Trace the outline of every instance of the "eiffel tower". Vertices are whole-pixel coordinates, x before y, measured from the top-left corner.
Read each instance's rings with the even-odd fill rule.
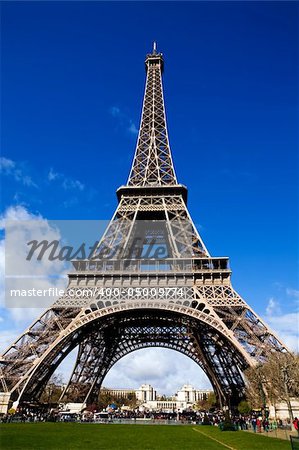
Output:
[[[162,82],[164,61],[155,44],[152,53],[146,56],[146,82],[141,121],[135,154],[127,184],[117,190],[118,206],[100,241],[93,258],[73,261],[74,270],[69,274],[68,286],[63,297],[59,299],[34,322],[5,352],[0,359],[1,394],[7,407],[38,399],[54,371],[74,348],[79,348],[74,368],[61,399],[65,401],[69,399],[84,404],[94,401],[97,397],[104,378],[111,368],[118,360],[134,350],[150,347],[160,347],[173,349],[188,356],[201,367],[209,379],[221,405],[235,406],[244,395],[244,369],[266,360],[270,352],[286,352],[287,348],[232,287],[228,257],[211,257],[193,223],[187,208],[187,187],[178,183],[172,159],[167,131]],[[82,287],[88,287],[93,296],[82,295]],[[75,297],[69,295],[71,289],[79,294]]]

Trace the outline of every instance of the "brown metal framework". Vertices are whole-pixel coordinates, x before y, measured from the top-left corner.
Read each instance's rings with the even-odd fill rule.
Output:
[[[96,398],[107,371],[123,356],[137,349],[153,346],[170,348],[185,354],[198,363],[208,376],[220,401],[224,404],[236,404],[244,393],[243,370],[265,359],[273,351],[287,351],[286,347],[232,287],[227,257],[211,257],[193,223],[187,208],[187,188],[177,182],[172,161],[166,125],[162,83],[163,57],[154,50],[146,59],[147,77],[140,128],[135,155],[127,185],[119,188],[117,192],[119,204],[97,248],[98,256],[105,249],[106,258],[73,262],[75,271],[69,274],[69,284],[64,296],[31,325],[3,354],[0,361],[0,377],[2,393],[8,393],[11,401],[19,402],[38,399],[51,375],[70,351],[78,346],[78,354],[74,369],[63,395],[64,400],[70,399],[86,403]],[[167,257],[160,259],[130,254],[135,237],[140,235],[147,244],[153,236],[166,245]],[[69,296],[69,289],[79,292],[77,296]],[[82,294],[83,287],[88,287],[89,295]]]

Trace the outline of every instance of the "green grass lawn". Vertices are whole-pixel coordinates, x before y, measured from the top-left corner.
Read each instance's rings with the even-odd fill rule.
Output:
[[[0,446],[2,450],[15,450],[20,449],[27,450],[42,450],[46,449],[59,450],[73,450],[77,449],[84,450],[104,449],[115,450],[121,449],[152,450],[185,450],[194,449],[213,450],[217,449],[252,450],[259,449],[268,450],[290,450],[290,442],[244,432],[222,432],[215,427],[210,426],[148,425],[87,424],[73,423],[33,423],[15,424],[0,424]]]

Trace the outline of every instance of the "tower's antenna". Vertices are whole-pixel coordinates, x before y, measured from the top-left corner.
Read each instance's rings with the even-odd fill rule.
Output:
[[[157,50],[157,44],[155,40],[153,43],[153,54],[156,54]]]

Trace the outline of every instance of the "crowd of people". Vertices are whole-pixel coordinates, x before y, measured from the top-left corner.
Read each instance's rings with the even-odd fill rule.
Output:
[[[154,423],[173,423],[210,425],[219,426],[225,422],[225,414],[221,411],[216,411],[212,413],[196,411],[169,412],[131,411],[111,410],[106,413],[104,422],[124,423],[128,421],[135,422],[142,420]],[[21,408],[14,414],[8,414],[4,415],[0,418],[1,422],[44,422],[48,421],[55,422],[61,421],[72,422],[97,422],[95,411],[86,411],[81,414],[66,412],[62,412],[58,410],[52,410],[50,411],[26,408]],[[258,414],[244,415],[236,414],[230,416],[230,422],[234,425],[236,430],[251,430],[255,433],[268,432],[279,429],[291,429],[291,424],[289,419],[270,419],[264,416]],[[293,421],[294,428],[299,432],[299,421],[297,417]]]
[[[231,415],[231,422],[235,425],[236,429],[243,430],[251,430],[256,433],[266,432],[270,432],[279,429],[291,429],[291,423],[289,419],[270,419],[264,415],[258,414],[243,415],[239,414]],[[225,421],[225,416],[221,412],[217,414],[209,414],[208,416],[210,424],[217,426]],[[296,431],[298,428],[298,420],[296,417],[296,425],[293,421]]]

